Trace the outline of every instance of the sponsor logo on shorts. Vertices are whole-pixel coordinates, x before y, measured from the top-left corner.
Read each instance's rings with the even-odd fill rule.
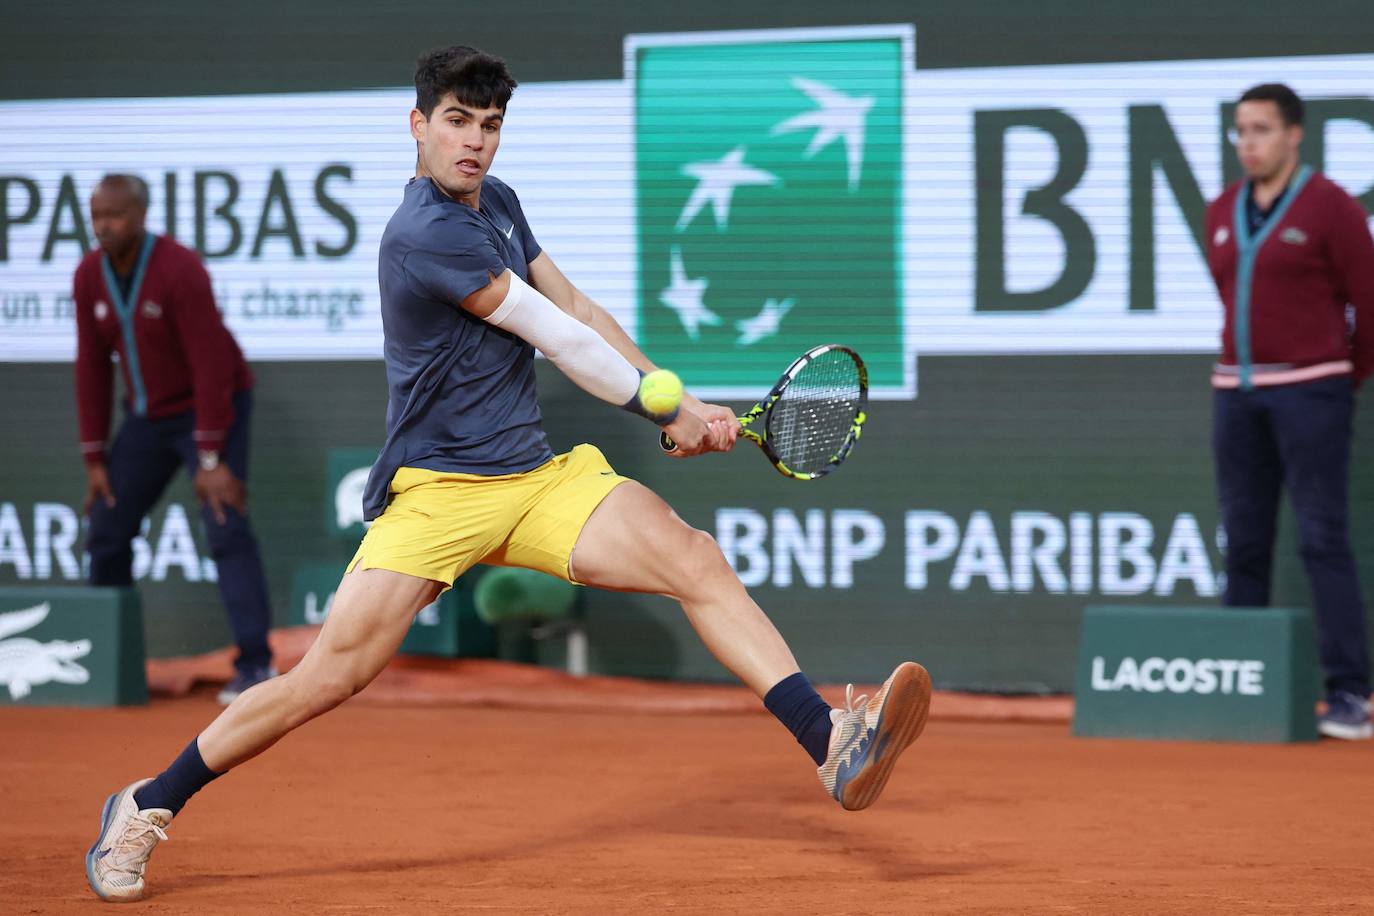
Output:
[[[1106,658],[1097,655],[1092,661],[1091,689],[1098,692],[1189,693],[1203,695],[1218,694],[1229,695],[1260,696],[1264,694],[1263,677],[1265,662],[1253,659],[1192,659],[1181,657],[1170,659],[1154,656],[1139,660],[1128,656],[1121,659],[1109,677]]]

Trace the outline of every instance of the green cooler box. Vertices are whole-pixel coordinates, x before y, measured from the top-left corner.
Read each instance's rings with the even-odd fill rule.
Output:
[[[0,705],[97,706],[144,704],[148,700],[140,597],[133,588],[35,587],[0,587]]]
[[[1084,613],[1075,691],[1074,734],[1082,736],[1256,742],[1289,742],[1317,739],[1315,711],[1319,684],[1312,620],[1308,611],[1265,608],[1116,607],[1089,607]]]

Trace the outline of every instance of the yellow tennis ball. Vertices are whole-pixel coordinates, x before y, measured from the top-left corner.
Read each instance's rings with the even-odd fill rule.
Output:
[[[659,369],[645,375],[641,381],[639,391],[640,403],[649,415],[661,417],[672,414],[680,405],[683,395],[683,385],[678,376],[669,370]]]

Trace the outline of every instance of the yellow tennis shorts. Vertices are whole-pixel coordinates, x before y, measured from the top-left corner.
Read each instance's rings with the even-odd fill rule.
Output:
[[[399,468],[390,484],[391,502],[370,527],[347,570],[380,568],[451,584],[475,563],[532,568],[572,582],[568,562],[584,525],[601,501],[626,478],[616,474],[598,448],[584,443],[533,470],[523,473],[493,476],[440,472],[411,467]]]

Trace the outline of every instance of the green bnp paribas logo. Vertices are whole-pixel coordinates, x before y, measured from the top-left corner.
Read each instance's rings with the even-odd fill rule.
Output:
[[[656,362],[681,370],[693,387],[727,397],[755,398],[767,390],[790,359],[817,343],[844,342],[864,354],[874,389],[913,393],[912,368],[903,366],[906,347],[901,283],[902,81],[910,56],[911,31],[886,28],[635,36],[627,41],[636,97],[640,343]]]

